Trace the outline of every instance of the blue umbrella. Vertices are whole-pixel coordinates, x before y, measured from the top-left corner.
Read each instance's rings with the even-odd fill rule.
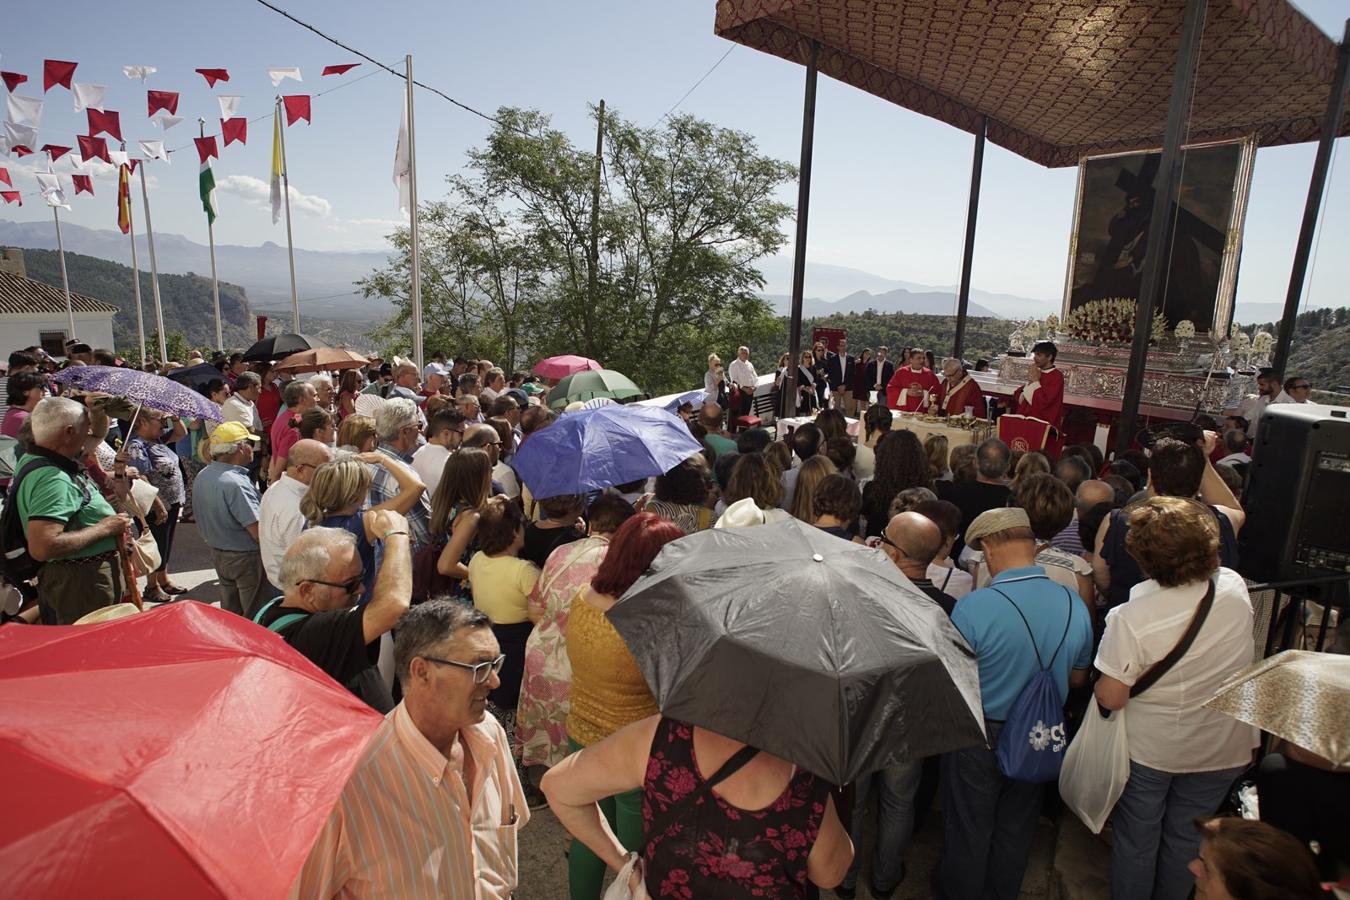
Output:
[[[579,494],[664,473],[703,448],[680,418],[664,409],[629,405],[575,411],[530,436],[511,460],[511,465],[534,496],[540,499],[567,494]]]
[[[706,391],[702,389],[698,389],[684,393],[676,397],[665,405],[664,408],[673,413],[677,413],[680,407],[687,403],[696,408],[701,408],[705,402],[707,397]]]
[[[72,366],[52,376],[53,381],[79,391],[104,393],[121,397],[138,405],[169,414],[192,418],[202,418],[217,422],[223,421],[222,408],[198,392],[178,382],[150,373],[134,369],[103,366]]]

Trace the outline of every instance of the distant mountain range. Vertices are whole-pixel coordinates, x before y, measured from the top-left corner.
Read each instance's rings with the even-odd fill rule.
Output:
[[[329,319],[371,323],[384,320],[390,311],[387,303],[361,297],[353,283],[387,262],[388,254],[381,252],[330,252],[295,249],[298,292],[304,314]],[[268,241],[260,246],[216,245],[217,272],[221,281],[239,285],[247,291],[250,306],[256,312],[286,312],[290,310],[290,278],[286,248]],[[155,233],[156,262],[160,273],[180,274],[193,273],[209,278],[211,270],[209,248],[177,234]],[[63,222],[62,233],[65,250],[129,265],[131,256],[128,238],[117,231],[91,229]],[[0,220],[0,246],[56,250],[54,229],[44,222],[13,222]],[[151,271],[145,236],[137,233],[138,263],[144,273]]]

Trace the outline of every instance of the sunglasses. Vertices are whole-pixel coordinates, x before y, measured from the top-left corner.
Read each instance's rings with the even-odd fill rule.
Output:
[[[365,573],[363,571],[353,578],[341,583],[336,583],[315,579],[305,579],[309,583],[342,589],[347,595],[354,595],[360,592],[363,586]]]
[[[470,670],[475,684],[484,684],[488,682],[490,675],[500,674],[507,656],[503,654],[493,660],[472,664],[426,656],[421,657],[429,662],[462,668]]]
[[[1292,390],[1306,390],[1310,389],[1310,385],[1305,383],[1306,384],[1296,384],[1292,386]]]

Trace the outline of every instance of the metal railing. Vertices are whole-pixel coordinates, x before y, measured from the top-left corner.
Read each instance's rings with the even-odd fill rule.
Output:
[[[1254,600],[1263,592],[1273,592],[1269,605],[1269,614],[1265,621],[1266,632],[1262,659],[1282,650],[1301,648],[1322,652],[1325,648],[1327,634],[1333,614],[1343,617],[1350,602],[1350,573],[1336,573],[1327,575],[1252,584],[1247,588]],[[1307,646],[1306,633],[1303,640],[1295,641],[1299,632],[1308,626],[1308,602],[1318,603],[1322,609],[1313,646]],[[1338,620],[1338,627],[1344,623]]]

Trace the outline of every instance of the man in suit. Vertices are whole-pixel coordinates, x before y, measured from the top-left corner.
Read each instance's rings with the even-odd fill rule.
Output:
[[[836,352],[829,354],[826,361],[826,371],[833,407],[846,413],[852,409],[852,388],[854,376],[855,358],[847,353],[847,340],[842,336],[838,341]]]
[[[878,393],[878,402],[884,403],[886,387],[894,375],[895,369],[894,364],[887,358],[889,353],[888,348],[884,346],[878,348],[876,358],[868,363],[866,370],[866,381],[870,390]],[[867,398],[859,398],[866,405]]]

